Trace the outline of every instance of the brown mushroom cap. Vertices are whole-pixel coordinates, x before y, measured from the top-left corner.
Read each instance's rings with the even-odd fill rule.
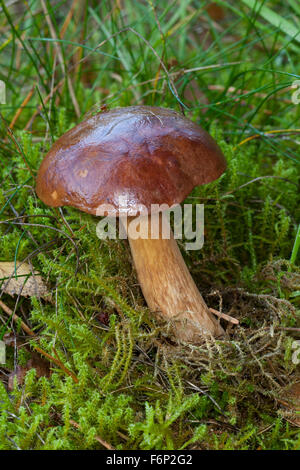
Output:
[[[182,202],[195,186],[211,182],[219,177],[226,170],[226,161],[221,151],[209,134],[196,124],[171,109],[146,106],[133,106],[122,108],[115,108],[110,111],[97,114],[80,123],[57,140],[42,162],[38,173],[36,190],[39,197],[45,204],[55,207],[69,205],[88,213],[102,215],[97,209],[102,205],[112,205],[108,215],[119,215],[119,201],[120,195],[127,203],[122,209],[122,214],[134,215],[141,204],[149,211],[151,204],[166,204],[170,206]]]

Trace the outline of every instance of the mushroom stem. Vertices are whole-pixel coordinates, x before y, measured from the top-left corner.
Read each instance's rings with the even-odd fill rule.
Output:
[[[167,319],[174,321],[177,337],[181,340],[195,342],[199,341],[201,337],[206,334],[217,336],[224,334],[224,330],[210,312],[189,272],[170,228],[169,227],[170,238],[165,240],[162,236],[161,216],[159,220],[159,231],[157,239],[151,238],[151,220],[151,216],[138,217],[139,223],[135,221],[139,234],[143,234],[143,238],[133,237],[130,226],[134,218],[128,218],[127,224],[120,218],[127,232],[134,263],[142,291],[149,308],[154,312],[160,313]]]

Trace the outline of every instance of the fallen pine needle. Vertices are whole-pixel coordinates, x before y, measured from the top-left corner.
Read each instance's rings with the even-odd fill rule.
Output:
[[[26,105],[27,105],[33,94],[35,87],[32,87],[31,89],[21,104],[14,116],[9,126],[10,129],[14,129],[13,128],[17,120],[21,114]]]
[[[237,147],[238,147],[245,144],[245,143],[257,138],[259,138],[268,135],[284,133],[299,133],[300,131],[299,127],[294,129],[274,129],[276,130],[262,132],[261,134],[255,134],[245,139],[237,144],[234,148],[235,151]]]

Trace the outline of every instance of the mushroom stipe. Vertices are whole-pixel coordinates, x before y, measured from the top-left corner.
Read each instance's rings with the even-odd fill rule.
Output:
[[[146,106],[132,106],[99,113],[80,123],[57,140],[43,160],[38,173],[36,190],[40,199],[50,207],[71,206],[88,213],[100,215],[98,209],[102,204],[110,208],[107,215],[117,217],[128,216],[128,220],[139,212],[141,205],[148,214],[140,218],[141,231],[150,225],[147,218],[151,218],[151,206],[166,204],[170,207],[181,203],[194,187],[217,179],[226,170],[226,161],[215,141],[201,127],[170,109]],[[187,268],[174,238],[165,239],[161,236],[157,239],[151,239],[151,235],[146,239],[132,239],[128,233],[129,241],[134,263],[143,294],[150,310],[161,314],[168,320],[174,321],[177,339],[196,342],[204,335],[220,336],[225,332],[206,305]],[[120,212],[119,201],[120,195],[125,203]]]

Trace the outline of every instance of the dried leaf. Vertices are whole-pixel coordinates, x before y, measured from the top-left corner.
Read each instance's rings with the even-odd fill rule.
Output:
[[[27,371],[29,370],[26,366],[24,367],[17,365],[15,371],[9,374],[8,379],[8,390],[11,391],[13,390],[14,386],[14,381],[15,377],[17,378],[17,382],[20,386],[24,381],[24,379]]]
[[[104,325],[107,326],[109,325],[109,313],[104,311],[102,311],[96,315],[97,320]]]
[[[3,341],[7,347],[19,347],[23,345],[26,340],[24,337],[19,337],[14,334],[15,333],[9,332],[11,333],[5,333],[3,337]]]
[[[214,2],[211,2],[206,8],[206,10],[208,14],[213,20],[218,22],[223,20],[225,16],[225,12],[223,8],[221,6]]]
[[[30,296],[45,297],[49,297],[49,293],[45,284],[41,276],[28,265],[30,264],[17,262],[16,265],[17,268],[15,273],[15,262],[0,262],[0,292],[2,291],[13,296],[14,295]]]
[[[21,386],[24,382],[25,376],[27,372],[31,369],[36,369],[36,377],[39,378],[43,376],[49,377],[50,373],[50,366],[48,361],[44,359],[38,354],[33,352],[31,359],[27,362],[25,366],[21,366],[17,365],[15,371],[8,375],[8,388],[10,391],[13,390],[14,384],[14,378],[17,377],[17,383]]]

